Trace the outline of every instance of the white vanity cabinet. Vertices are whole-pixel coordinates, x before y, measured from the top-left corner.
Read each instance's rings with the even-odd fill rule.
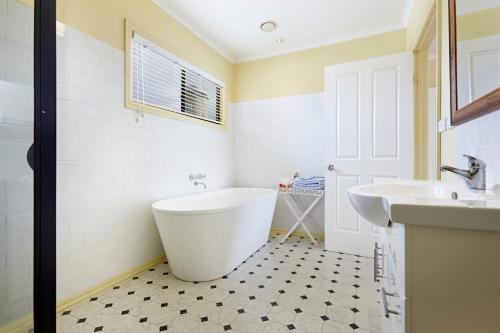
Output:
[[[380,284],[380,311],[382,315],[382,333],[443,333],[500,332],[500,231],[486,231],[392,223],[389,227],[379,229],[379,239],[374,250],[374,277]]]
[[[379,228],[378,239],[374,254],[374,277],[380,283],[380,312],[384,314],[383,333],[467,333],[500,332],[500,192],[495,188],[482,192],[472,191],[462,187],[441,182],[411,181],[402,181],[394,184],[369,184],[352,187],[348,191],[352,205],[359,214]]]
[[[405,254],[404,250],[405,238],[404,225],[398,224],[394,224],[389,228],[380,228],[380,232],[379,241],[375,244],[374,253],[374,280],[378,281],[380,285],[380,297],[381,313],[383,314],[382,327],[383,333],[400,333],[404,332],[405,320],[405,302],[406,298],[405,285],[405,271],[404,258]]]

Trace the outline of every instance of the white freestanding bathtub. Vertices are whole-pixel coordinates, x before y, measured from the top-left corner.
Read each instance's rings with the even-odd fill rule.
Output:
[[[155,202],[152,206],[155,219],[172,273],[178,278],[188,281],[207,281],[222,277],[230,272],[239,265],[253,253],[267,242],[277,198],[277,191],[268,189],[250,188],[229,188],[197,194],[167,199]]]

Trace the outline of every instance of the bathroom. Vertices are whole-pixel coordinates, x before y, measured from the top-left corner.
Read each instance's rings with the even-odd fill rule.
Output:
[[[500,1],[494,0],[379,0],[367,2],[332,0],[303,1],[91,0],[0,0],[0,332],[349,332],[416,333],[500,332],[500,111]]]

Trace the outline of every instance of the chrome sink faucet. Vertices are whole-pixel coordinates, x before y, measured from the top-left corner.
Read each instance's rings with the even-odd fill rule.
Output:
[[[196,186],[201,185],[205,188],[203,189],[207,189],[207,187],[206,183],[202,182],[201,182],[198,180],[205,179],[206,179],[206,174],[203,174],[199,173],[195,175],[194,174],[190,174],[189,176],[189,180],[194,182],[193,184]]]
[[[459,169],[454,167],[443,165],[440,168],[441,171],[446,171],[451,172],[458,175],[462,177],[470,189],[481,190],[486,190],[486,163],[479,159],[469,155],[464,155],[464,157],[468,158],[468,170]]]

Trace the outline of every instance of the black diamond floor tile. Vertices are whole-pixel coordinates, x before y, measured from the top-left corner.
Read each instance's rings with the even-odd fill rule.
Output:
[[[277,309],[290,311],[296,316],[312,316],[326,325],[338,320],[335,316],[342,316],[346,309],[354,319],[349,326],[350,330],[361,331],[358,319],[362,301],[358,295],[360,290],[369,286],[370,270],[364,266],[367,259],[350,255],[324,251],[297,237],[291,237],[282,245],[278,243],[281,236],[273,238],[231,273],[209,283],[203,282],[186,282],[176,279],[169,271],[168,263],[160,264],[108,290],[113,290],[112,297],[97,295],[86,300],[102,308],[117,308],[118,313],[146,327],[154,327],[161,332],[175,330],[174,320],[198,320],[199,332],[210,331],[217,327],[224,331],[235,331],[246,333],[235,326],[236,320],[256,320],[269,329],[278,325],[271,314]],[[78,317],[74,319],[82,328],[84,323],[91,323],[90,317],[96,315],[91,311],[75,311],[78,307],[62,312],[58,319],[69,318],[78,312]],[[157,326],[150,322],[154,316],[172,313],[171,319]],[[373,333],[383,333],[378,331],[377,318],[371,318],[369,322],[375,326],[368,330]],[[222,313],[227,313],[234,322],[220,322]],[[310,312],[316,302],[324,309],[321,313]],[[351,299],[349,308],[344,308],[344,303],[335,303],[340,299]],[[285,324],[287,330],[301,330],[294,323]],[[91,329],[97,332],[106,331],[106,327],[95,326]],[[212,311],[220,313],[212,318]],[[374,292],[379,288],[374,285]]]

